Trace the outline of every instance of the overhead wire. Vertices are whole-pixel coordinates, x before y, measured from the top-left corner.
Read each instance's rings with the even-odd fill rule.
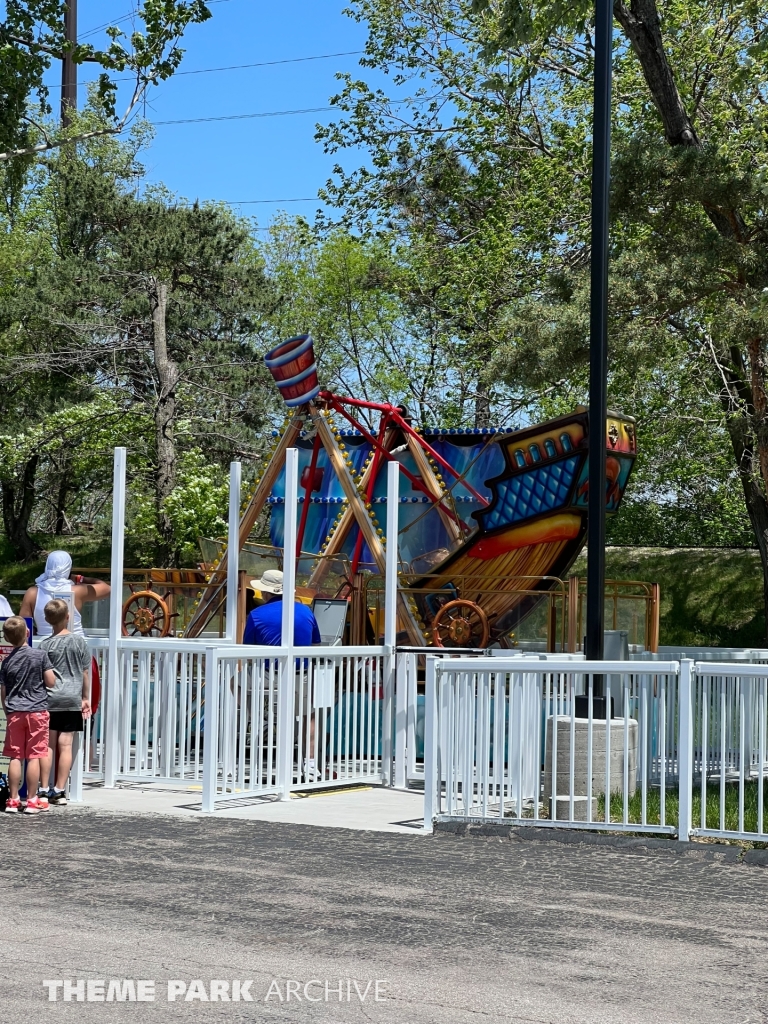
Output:
[[[78,40],[82,40],[98,33],[109,27],[123,23],[140,14],[141,10],[138,8],[129,13],[94,27],[78,34]],[[231,0],[206,0],[207,3],[214,4],[225,2],[231,2]]]
[[[326,59],[347,56],[364,54],[364,50],[355,50],[296,58],[292,58],[238,65],[226,66],[203,69],[197,69],[175,72],[174,77],[216,72],[264,67]]]
[[[301,63],[363,54],[364,50],[355,50],[266,61],[254,62],[246,64],[177,71],[174,76],[204,74]],[[245,114],[178,119],[151,122],[158,126],[232,120],[252,119],[326,112],[334,108],[328,106],[323,107],[276,111],[257,112]],[[317,196],[290,198],[226,201],[230,205],[263,205],[319,201]],[[85,39],[113,25],[118,25],[140,14],[141,10],[137,9],[120,17],[80,33],[78,38]],[[210,4],[228,2],[231,0],[206,0]],[[115,82],[133,80],[129,77],[115,79]],[[89,82],[81,82],[80,85],[85,85]]]
[[[186,75],[194,75],[274,66],[328,59],[339,57],[361,55],[366,51],[356,50],[294,58],[290,58],[237,65],[179,71],[174,72],[174,78]],[[113,80],[117,82],[134,80],[133,76],[125,76]],[[92,80],[79,81],[77,85],[88,85]],[[52,86],[48,88],[61,88],[61,86]]]
[[[155,126],[197,123],[260,118],[297,115],[330,111],[335,108],[329,106],[306,108],[288,110],[260,112],[241,114],[191,118],[187,119],[178,119],[149,122]]]
[[[230,200],[222,200],[230,205],[270,204],[275,203],[318,202],[322,201],[316,196],[312,197],[298,198],[265,199],[240,201]]]

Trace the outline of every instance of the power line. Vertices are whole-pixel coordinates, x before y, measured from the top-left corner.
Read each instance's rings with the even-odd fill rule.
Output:
[[[132,11],[130,13],[95,27],[85,32],[79,33],[79,41],[95,34],[113,25],[117,25],[122,23],[137,15],[139,11]]]
[[[175,78],[181,75],[194,75],[198,74],[280,65],[334,58],[351,55],[360,55],[366,51],[360,50],[355,51],[349,51],[298,58],[293,58],[239,65],[182,71],[173,73]]]
[[[360,50],[356,51],[349,51],[296,58],[291,58],[238,65],[217,67],[174,72],[173,78],[185,75],[194,75],[235,70],[274,66],[321,60],[353,55],[362,55],[365,51]],[[114,79],[114,81],[134,81],[132,75]],[[88,85],[92,80],[77,83],[81,85]]]
[[[151,122],[154,126],[198,123],[272,117],[307,114],[312,113],[325,112],[336,109],[330,106],[322,107],[262,112],[234,115],[228,115],[159,121]]]
[[[80,40],[96,34],[111,26],[120,24],[140,14],[141,12],[138,8],[120,17],[107,22],[79,34]],[[230,0],[205,0],[209,4],[213,4],[225,2],[230,2]]]
[[[221,200],[229,205],[241,205],[264,204],[289,203],[321,201],[316,197],[300,198],[276,199],[247,200],[245,201]]]

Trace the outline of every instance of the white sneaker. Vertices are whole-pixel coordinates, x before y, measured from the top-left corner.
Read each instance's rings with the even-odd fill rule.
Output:
[[[318,781],[320,778],[320,774],[316,767],[315,760],[310,758],[305,758],[303,765],[303,773],[305,781],[310,782]]]

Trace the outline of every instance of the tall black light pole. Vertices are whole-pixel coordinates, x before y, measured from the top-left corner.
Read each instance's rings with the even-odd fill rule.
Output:
[[[591,233],[590,363],[588,472],[589,476],[588,523],[587,609],[585,654],[588,659],[602,659],[604,651],[605,520],[608,339],[608,236],[609,214],[612,68],[613,0],[596,0],[594,91],[593,118],[593,155]]]
[[[63,125],[69,125],[71,118],[71,111],[77,109],[77,66],[72,59],[72,52],[64,52],[62,59],[61,120]],[[68,0],[64,12],[64,33],[66,42],[73,45],[77,44],[78,37],[77,28],[77,0]]]

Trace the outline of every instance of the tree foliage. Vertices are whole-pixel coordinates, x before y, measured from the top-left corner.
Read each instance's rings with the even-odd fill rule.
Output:
[[[266,270],[275,289],[275,302],[264,322],[263,334],[271,346],[292,335],[312,331],[323,386],[373,401],[390,401],[405,404],[422,425],[437,422],[447,405],[460,410],[467,397],[462,388],[462,381],[448,357],[448,342],[439,327],[413,315],[399,293],[408,269],[394,255],[387,238],[355,235],[341,227],[322,232],[300,219],[277,218],[261,248]]]
[[[499,408],[523,398],[517,381],[502,382],[493,367],[493,354],[509,335],[508,310],[533,292],[554,263],[567,264],[573,256],[575,237],[588,222],[588,206],[573,188],[573,169],[546,157],[554,145],[583,153],[586,127],[583,117],[560,115],[555,143],[542,136],[542,126],[568,98],[547,90],[533,97],[519,67],[487,65],[482,34],[470,20],[470,4],[461,0],[407,3],[384,0],[361,0],[352,7],[355,18],[368,23],[370,32],[363,64],[390,72],[392,91],[371,90],[364,81],[341,75],[343,90],[333,99],[344,117],[318,133],[329,152],[365,147],[371,154],[370,166],[348,170],[339,165],[325,192],[358,226],[376,231],[383,224],[397,235],[397,256],[404,266],[402,296],[412,310],[437,324],[453,349],[452,364],[464,375],[475,398],[474,423],[484,426]],[[585,111],[585,96],[577,102]]]
[[[0,162],[27,157],[57,148],[66,142],[122,132],[149,87],[171,78],[184,56],[179,42],[189,25],[204,22],[212,16],[204,0],[147,0],[133,13],[144,29],[134,28],[129,36],[115,25],[106,29],[110,44],[100,51],[89,44],[73,45],[65,40],[64,15],[67,0],[5,0],[5,21],[0,22]],[[70,129],[49,123],[49,92],[43,79],[52,61],[61,59],[68,52],[76,66],[85,62],[97,63],[102,69],[96,88],[100,117],[97,124],[75,125]],[[132,78],[130,98],[123,113],[117,114],[117,73]]]
[[[673,1],[660,7],[652,0],[617,1],[614,55],[614,143],[611,242],[611,404],[638,414],[641,455],[628,507],[654,506],[665,521],[693,522],[711,538],[744,540],[744,515],[736,514],[738,490],[762,555],[768,600],[768,402],[766,398],[766,110],[768,15],[754,2]],[[585,2],[520,4],[512,0],[356,0],[351,13],[371,28],[362,65],[389,73],[388,91],[346,76],[335,102],[342,116],[319,135],[334,153],[366,145],[372,158],[364,168],[339,167],[326,192],[349,217],[373,230],[383,221],[399,232],[404,249],[427,253],[422,281],[437,282],[440,299],[457,287],[456,316],[447,330],[465,338],[478,357],[478,376],[498,382],[533,393],[542,412],[585,398],[588,343],[593,5]]]
[[[137,199],[117,178],[105,179],[103,162],[61,155],[55,178],[59,248],[63,256],[39,282],[39,302],[49,321],[63,324],[72,341],[53,356],[62,366],[96,370],[104,384],[119,390],[132,409],[143,408],[154,427],[146,461],[153,474],[157,529],[162,542],[156,554],[161,562],[176,562],[180,555],[167,503],[177,483],[178,444],[203,445],[210,456],[231,454],[245,444],[253,447],[253,429],[270,405],[261,388],[267,373],[253,357],[252,336],[267,293],[261,262],[246,225],[224,207],[180,203],[160,191]]]
[[[121,442],[129,448],[134,492],[149,493],[155,512],[153,533],[141,528],[142,537],[154,536],[154,560],[172,565],[189,552],[190,524],[184,525],[172,498],[176,485],[190,487],[192,453],[203,451],[213,467],[262,450],[262,425],[276,403],[272,390],[263,388],[268,376],[255,350],[262,346],[255,335],[270,294],[249,226],[224,207],[185,204],[159,189],[137,197],[139,137],[133,147],[99,139],[52,157],[24,195],[25,224],[28,232],[37,216],[37,243],[26,248],[37,257],[9,263],[5,289],[0,288],[2,367],[7,384],[0,428],[8,436],[0,468],[7,533],[25,557],[35,549],[29,531],[33,504],[41,514],[41,495],[55,493],[61,510],[81,489],[77,451],[88,452],[94,466],[101,465],[98,454]],[[95,407],[110,409],[111,445],[99,433]]]

